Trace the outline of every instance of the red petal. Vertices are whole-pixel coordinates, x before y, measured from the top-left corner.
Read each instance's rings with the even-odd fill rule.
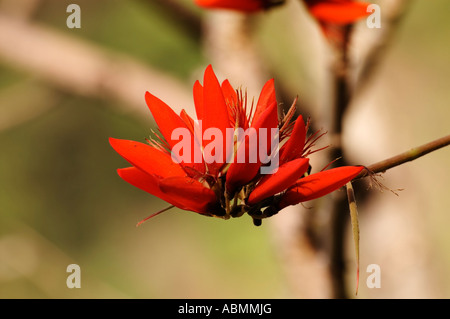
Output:
[[[159,186],[162,192],[173,200],[185,206],[184,209],[206,214],[214,213],[214,211],[210,211],[215,207],[217,200],[215,193],[211,189],[207,188],[201,183],[194,179],[187,177],[171,177],[160,180]]]
[[[266,149],[269,149],[272,143],[271,138],[271,129],[275,129],[278,128],[278,107],[275,99],[271,104],[267,105],[267,109],[263,112],[256,122],[252,122],[252,127],[256,129],[259,133],[259,128],[263,128],[267,129],[267,145]],[[258,134],[258,143],[260,143],[259,138]]]
[[[117,169],[118,174],[122,179],[136,187],[137,187],[163,200],[167,201],[176,206],[178,206],[178,203],[170,202],[170,197],[165,194],[160,190],[158,186],[159,182],[159,178],[157,176],[148,174],[135,167],[127,167],[129,168]]]
[[[227,191],[231,193],[238,187],[246,184],[252,180],[258,173],[261,163],[258,153],[256,163],[250,163],[249,158],[249,149],[254,151],[258,148],[253,145],[249,145],[250,136],[246,136],[245,144],[241,144],[238,150],[234,161],[230,166],[227,172],[226,183]],[[270,147],[270,128],[277,128],[278,123],[277,105],[275,101],[272,105],[265,110],[253,127],[256,131],[257,136],[256,140],[258,144],[260,144],[259,140],[260,138],[258,133],[260,128],[264,128],[268,129],[267,135],[268,139],[268,144]],[[240,164],[237,160],[239,152],[245,152],[245,162]]]
[[[301,114],[296,120],[290,137],[280,150],[280,164],[282,164],[292,160],[293,159],[301,157],[303,152],[305,142],[306,134],[306,128]]]
[[[281,192],[288,188],[300,178],[307,170],[309,166],[309,159],[305,158],[298,158],[279,167],[278,171],[271,175],[267,175],[263,177],[256,187],[252,192],[248,200],[248,204],[252,205],[257,203],[264,199]]]
[[[180,117],[183,121],[188,129],[189,129],[193,136],[194,134],[194,121],[187,113],[183,108],[180,113]]]
[[[221,87],[225,100],[228,104],[236,104],[237,102],[237,94],[234,88],[233,88],[228,80],[224,80]]]
[[[172,139],[172,134],[175,129],[179,128],[183,128],[188,130],[192,133],[192,132],[191,127],[191,122],[179,116],[168,106],[162,101],[148,92],[146,92],[145,98],[148,106],[161,132],[171,149],[181,140],[177,139]],[[204,164],[200,163],[195,163],[194,156],[195,149],[201,147],[195,143],[195,142],[192,134],[190,135],[191,142],[191,158],[185,162],[180,163],[185,167],[192,168],[196,171],[204,173],[205,171]],[[200,149],[198,153],[202,153]],[[194,174],[193,171],[190,175]]]
[[[198,119],[202,119],[203,117],[203,87],[198,80],[194,83],[193,89],[193,93],[194,103],[196,111],[197,117]]]
[[[148,92],[146,92],[145,97],[146,102],[152,114],[159,129],[171,148],[180,141],[176,140],[172,140],[171,136],[173,130],[177,128],[186,127],[183,120],[166,104],[162,101]]]
[[[182,167],[172,160],[171,156],[149,145],[133,141],[110,138],[109,141],[112,147],[125,159],[134,166],[149,174],[156,175],[163,177],[174,176],[185,176],[186,174],[182,168]]]
[[[248,12],[253,12],[261,10],[264,8],[262,0],[195,0],[196,4],[202,7],[209,8],[216,8],[233,9]]]
[[[220,159],[216,162],[208,164],[210,174],[216,175],[219,170],[226,161],[226,154],[225,150],[226,142],[226,128],[231,128],[228,110],[222,90],[222,89],[213,70],[211,64],[205,69],[203,88],[203,115],[201,119],[202,121],[202,136],[206,129],[211,128],[219,129],[222,133],[222,141],[220,141],[223,149],[219,150],[216,149],[217,155]],[[205,140],[203,143],[203,147],[212,141]]]
[[[200,164],[195,162],[195,152],[198,152],[198,154],[202,154],[201,141],[201,137],[196,136],[200,133],[196,131],[196,125],[193,119],[188,115],[184,109],[180,113],[180,118],[185,122],[186,126],[190,131],[193,138],[191,140],[191,159],[190,163],[182,163],[183,167],[189,167],[193,169],[193,171],[188,169],[188,172],[191,177],[198,175],[194,173],[197,172],[201,174],[205,173],[206,169],[204,160],[202,155],[200,159],[201,160]]]
[[[336,24],[349,24],[354,22],[359,19],[364,17],[370,14],[367,10],[369,3],[356,2],[348,1],[324,1],[311,6],[309,9],[312,15],[318,20],[325,23]]]
[[[236,115],[238,115],[239,126],[245,129],[248,128],[248,122],[245,109],[243,107],[242,103],[239,103],[237,94],[235,89],[231,85],[227,79],[222,84],[222,89],[227,106],[229,115],[230,123],[233,124],[232,126],[236,127]]]
[[[205,205],[203,202],[191,200],[188,196],[188,198],[180,196],[172,196],[172,194],[164,192],[160,189],[159,185],[161,184],[162,180],[157,177],[153,175],[150,175],[134,167],[128,167],[130,168],[118,169],[117,171],[119,176],[126,181],[134,186],[139,188],[181,209],[203,213],[205,212]]]
[[[274,84],[274,80],[272,79],[268,81],[267,81],[263,88],[262,88],[252,120],[252,125],[257,122],[257,121],[262,114],[268,107],[274,103],[276,103],[276,96]]]
[[[297,204],[301,202],[312,200],[326,195],[343,186],[357,176],[361,172],[364,167],[362,166],[346,166],[342,167],[339,167],[313,174],[301,179],[290,188],[282,197],[279,207],[281,209],[287,206]]]
[[[204,106],[203,115],[200,119],[202,120],[203,131],[209,128],[219,128],[223,133],[227,127],[231,127],[230,124],[228,110],[223,93],[222,89],[214,72],[210,64],[206,69],[204,74],[203,103]]]

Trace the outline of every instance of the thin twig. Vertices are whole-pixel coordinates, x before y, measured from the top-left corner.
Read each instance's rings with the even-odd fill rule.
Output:
[[[444,147],[450,145],[450,135],[447,135],[431,142],[422,145],[411,149],[407,151],[387,159],[381,161],[366,167],[368,168],[362,171],[354,180],[366,177],[372,174],[380,173],[392,168],[398,166],[407,162],[412,161],[429,153]]]
[[[137,223],[136,227],[138,227],[143,223],[152,218],[158,215],[171,209],[175,207],[174,205],[171,205],[167,207],[155,213],[154,213]]]

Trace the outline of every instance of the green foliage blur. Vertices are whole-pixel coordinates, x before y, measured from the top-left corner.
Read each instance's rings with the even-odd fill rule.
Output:
[[[144,142],[154,128],[150,112],[145,120],[116,111],[110,106],[121,102],[81,97],[55,89],[30,74],[16,70],[8,65],[0,64],[0,95],[2,114],[9,108],[25,111],[50,103],[54,104],[48,111],[0,132],[1,153],[0,158],[0,298],[131,298],[266,297],[280,296],[282,279],[266,230],[253,228],[251,218],[226,222],[175,209],[137,228],[136,223],[154,212],[166,207],[166,203],[127,184],[116,175],[116,168],[129,166],[109,145],[108,137],[135,139]],[[67,36],[82,38],[112,50],[126,54],[166,72],[191,85],[187,80],[193,70],[204,63],[199,36],[189,32],[160,6],[149,1],[76,1],[82,11],[82,29],[66,28],[66,8],[72,1],[42,1],[37,20],[65,32]],[[80,264],[82,289],[68,289],[66,285],[66,266],[72,263]],[[191,8],[195,17],[199,18],[199,11]],[[143,99],[141,108],[147,108]]]

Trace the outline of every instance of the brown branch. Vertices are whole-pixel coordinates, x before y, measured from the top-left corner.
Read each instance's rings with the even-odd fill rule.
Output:
[[[369,79],[373,76],[384,55],[385,49],[390,43],[396,30],[406,11],[406,4],[410,2],[409,0],[397,0],[393,8],[388,9],[388,14],[383,13],[389,17],[384,21],[383,32],[371,49],[365,58],[360,76],[354,85],[349,84],[351,68],[351,63],[349,55],[349,44],[353,36],[353,25],[348,26],[342,30],[343,34],[343,40],[340,47],[338,42],[336,48],[337,53],[341,55],[337,62],[337,66],[333,71],[336,92],[335,99],[335,107],[333,111],[334,119],[333,128],[334,142],[337,146],[332,149],[330,161],[336,158],[345,157],[343,154],[341,138],[343,121],[347,109],[357,93],[360,93],[363,88],[369,83]],[[331,226],[330,271],[332,275],[332,281],[333,293],[336,298],[347,298],[347,291],[345,277],[345,265],[344,261],[345,249],[345,244],[344,240],[348,216],[348,212],[347,199],[343,196],[337,196],[329,199],[331,202]],[[348,165],[344,160],[340,165]]]
[[[387,159],[381,161],[371,165],[367,167],[367,170],[363,170],[354,180],[366,177],[372,174],[380,173],[392,168],[403,164],[407,162],[412,161],[429,153],[444,147],[450,145],[450,135],[448,135],[433,141],[417,147],[415,147],[407,151]]]
[[[334,82],[334,101],[332,131],[335,147],[331,148],[330,156],[329,160],[333,161],[335,159],[343,157],[342,141],[343,121],[353,95],[350,86],[349,80],[350,62],[348,54],[348,44],[352,36],[353,25],[348,25],[341,28],[342,38],[342,42],[334,43],[337,55],[334,68],[331,75]],[[343,258],[345,249],[344,236],[346,228],[348,216],[348,206],[346,196],[338,196],[327,199],[331,202],[330,225],[329,235],[331,240],[329,246],[330,266],[333,294],[335,298],[343,299],[347,297],[345,277],[345,263]],[[340,165],[347,165],[345,159]]]
[[[149,90],[178,111],[191,105],[191,93],[185,84],[173,77],[152,68],[126,55],[106,50],[92,43],[71,36],[67,33],[60,32],[37,23],[29,23],[0,13],[0,63],[4,64],[15,69],[23,70],[63,91],[79,95],[122,102],[113,104],[114,106],[123,107],[122,111],[148,115],[144,100],[145,91]]]

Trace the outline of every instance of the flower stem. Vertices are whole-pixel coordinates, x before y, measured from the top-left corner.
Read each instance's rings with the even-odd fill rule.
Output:
[[[444,147],[450,145],[450,135],[448,135],[417,147],[415,147],[407,151],[387,159],[381,161],[371,165],[367,167],[367,169],[362,171],[354,180],[369,176],[370,174],[374,174],[382,172],[410,161],[412,161],[429,153]]]
[[[138,227],[143,223],[152,218],[166,211],[175,207],[174,205],[171,205],[145,218],[139,222],[137,223],[136,227]]]

